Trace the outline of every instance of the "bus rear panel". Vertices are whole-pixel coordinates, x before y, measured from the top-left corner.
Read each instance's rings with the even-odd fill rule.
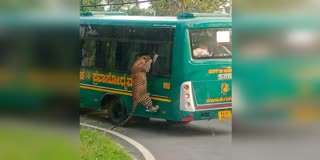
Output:
[[[221,120],[226,119],[232,119],[232,60],[231,46],[232,44],[231,39],[232,34],[231,29],[231,25],[226,27],[218,27],[220,26],[204,28],[189,27],[194,25],[189,25],[186,34],[186,38],[190,42],[184,44],[186,49],[184,54],[186,58],[183,69],[183,78],[184,77],[180,86],[180,105],[181,117],[180,121],[185,122],[196,120],[213,119],[217,119]]]

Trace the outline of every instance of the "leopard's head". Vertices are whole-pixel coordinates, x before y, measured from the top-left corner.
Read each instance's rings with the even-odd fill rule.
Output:
[[[150,60],[152,60],[150,56],[148,55],[143,55],[136,58],[139,59],[143,61],[145,61],[145,63],[149,61]]]
[[[151,66],[152,60],[152,58],[148,55],[144,55],[137,57],[137,58],[132,67],[132,72],[138,71],[142,71],[149,72]]]

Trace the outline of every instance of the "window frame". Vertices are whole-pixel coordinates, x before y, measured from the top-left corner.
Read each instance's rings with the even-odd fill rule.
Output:
[[[130,45],[131,44],[138,43],[140,49],[142,45],[147,45],[147,46],[151,44],[156,45],[154,46],[158,45],[158,47],[155,47],[157,51],[156,52],[160,51],[161,45],[161,44],[165,46],[166,45],[168,45],[168,51],[169,51],[168,55],[164,53],[164,58],[169,58],[168,71],[167,73],[158,73],[152,72],[153,64],[149,73],[149,74],[153,76],[160,77],[170,78],[172,74],[172,61],[174,49],[175,38],[176,32],[176,28],[174,27],[162,27],[140,26],[133,26],[125,25],[127,26],[120,25],[122,26],[112,25],[97,25],[81,24],[80,27],[80,37],[80,41],[92,40],[96,41],[96,47],[99,45],[97,44],[107,40],[108,40],[116,42],[118,46],[120,42],[121,43],[126,43]],[[105,27],[113,27],[117,28],[119,26],[120,30],[124,28],[126,29],[130,28],[149,29],[152,31],[152,29],[168,29],[168,34],[170,34],[169,37],[164,37],[168,39],[167,40],[159,41],[152,41],[140,39],[135,39],[125,38],[133,35],[127,34],[126,36],[125,34],[117,37],[108,37],[100,36],[92,37],[87,35],[89,25],[92,29],[94,26]],[[116,60],[115,65],[116,66],[111,67],[112,69],[110,70],[117,72],[127,73],[131,73],[132,72],[128,69],[124,69],[120,67],[119,68],[119,63],[121,63],[122,62]],[[91,67],[81,66],[81,62],[79,67],[83,68],[101,70],[109,70],[105,68],[109,65],[107,65],[107,62],[104,67],[97,67],[97,63],[95,63],[93,67]],[[100,48],[98,53],[98,49],[96,49],[96,58],[95,62],[97,62],[97,56],[99,54],[104,54],[100,51],[104,49],[102,49],[102,45],[100,44],[99,46]],[[81,30],[81,27],[85,27],[85,31]],[[114,54],[117,55],[117,47]],[[81,46],[80,53],[82,49],[84,44]],[[157,61],[155,63],[160,60],[159,59],[160,56],[158,52],[159,57]],[[82,32],[84,32],[83,35],[81,35]],[[127,54],[129,53],[125,53],[123,54]],[[127,48],[126,51],[128,50]]]

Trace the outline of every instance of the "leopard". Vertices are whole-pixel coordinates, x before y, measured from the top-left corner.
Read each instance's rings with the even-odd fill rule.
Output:
[[[118,125],[113,127],[111,130],[112,130],[117,127],[125,125],[128,121],[132,118],[138,104],[141,104],[145,106],[147,110],[145,111],[150,112],[157,112],[159,108],[159,106],[157,105],[153,106],[152,101],[150,97],[150,93],[147,92],[147,78],[146,74],[150,71],[151,65],[151,63],[155,61],[155,59],[153,59],[148,55],[144,55],[137,57],[131,69],[132,81],[132,100],[133,100],[131,112],[125,120]]]

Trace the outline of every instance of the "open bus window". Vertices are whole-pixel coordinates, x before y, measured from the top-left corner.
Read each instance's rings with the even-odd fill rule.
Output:
[[[158,54],[159,56],[157,61],[151,67],[150,74],[156,76],[169,77],[171,74],[171,60],[175,29],[170,27],[145,27],[123,26],[101,25],[91,25],[90,27],[87,25],[83,25],[81,34],[85,36],[81,36],[81,48],[80,55],[81,67],[86,67],[104,70],[125,72],[130,73],[132,65],[138,56]],[[90,30],[100,34],[89,34],[83,33]]]
[[[231,49],[231,28],[211,28],[207,29],[202,29],[190,30],[190,42],[192,54],[193,58],[197,59],[210,58],[231,58],[232,54]]]
[[[80,56],[81,66],[84,67],[94,67],[95,65],[96,48],[96,41],[92,40],[85,40],[87,41],[82,41],[81,44]]]

